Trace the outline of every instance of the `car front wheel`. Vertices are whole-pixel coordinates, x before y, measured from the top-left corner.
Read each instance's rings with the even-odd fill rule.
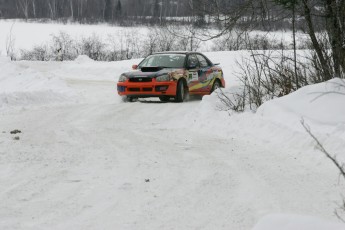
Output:
[[[166,96],[161,96],[159,97],[160,101],[164,102],[168,102],[170,99],[170,97]]]
[[[123,102],[132,102],[136,99],[135,98],[128,96],[123,96],[122,99]]]
[[[213,85],[211,91],[211,93],[215,91],[217,89],[221,87],[219,80],[216,80]]]
[[[175,100],[177,102],[183,102],[186,96],[186,92],[183,81],[181,79],[178,83],[176,95]]]

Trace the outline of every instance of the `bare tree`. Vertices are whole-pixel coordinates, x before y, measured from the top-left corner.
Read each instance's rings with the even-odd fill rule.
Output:
[[[29,18],[29,10],[30,0],[17,0],[18,8],[20,9],[24,16],[26,20]]]
[[[70,9],[71,15],[71,19],[74,20],[74,9],[73,0],[69,0]]]
[[[15,38],[13,34],[13,29],[15,24],[14,22],[11,26],[11,27],[8,37],[7,35],[6,44],[6,52],[7,56],[11,58],[11,60],[14,60],[15,58],[15,53],[14,48],[15,42]]]
[[[47,0],[48,2],[49,10],[50,14],[50,18],[52,19],[56,19],[57,13],[57,9],[56,0]]]

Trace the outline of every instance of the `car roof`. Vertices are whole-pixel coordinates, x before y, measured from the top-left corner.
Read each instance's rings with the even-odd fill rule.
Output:
[[[205,58],[206,58],[209,63],[213,65],[212,61],[209,60],[206,56],[199,52],[191,51],[166,51],[164,52],[157,52],[152,54],[152,55],[159,54],[186,54],[184,55],[193,54],[199,54],[203,56]]]
[[[188,54],[195,53],[200,54],[199,52],[185,51],[167,51],[163,52],[156,52],[152,54]]]

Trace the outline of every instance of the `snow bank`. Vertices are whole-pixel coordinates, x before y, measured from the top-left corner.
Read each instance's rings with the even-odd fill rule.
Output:
[[[0,63],[2,64],[7,63],[11,61],[10,57],[5,56],[1,56],[0,54]]]
[[[287,96],[266,102],[258,109],[257,114],[272,121],[283,124],[287,126],[298,130],[301,129],[300,121],[302,118],[311,125],[318,128],[328,126],[336,127],[345,125],[345,81],[340,79],[333,79],[328,82],[307,86]]]
[[[334,223],[321,220],[317,218],[305,216],[289,215],[276,214],[274,215],[270,215],[265,217],[261,219],[258,223],[252,230],[309,230],[345,230],[345,225],[341,223]]]
[[[88,57],[83,55],[78,57],[75,61],[64,62],[61,64],[63,68],[58,68],[57,72],[58,75],[65,79],[84,80],[110,81],[114,84],[117,83],[118,79],[122,73],[130,71],[133,64],[137,64],[143,59],[135,59],[113,62],[100,62],[94,61]]]
[[[219,111],[218,116],[223,120],[226,116],[229,118],[224,120],[225,124],[230,127],[238,127],[240,126],[258,131],[266,128],[270,125],[282,127],[282,130],[288,130],[289,133],[293,132],[306,133],[301,123],[303,119],[307,125],[311,127],[312,131],[318,133],[336,136],[345,142],[345,81],[341,79],[332,79],[331,81],[304,87],[295,92],[283,97],[274,99],[266,102],[258,108],[256,114],[249,112],[238,114],[228,111],[224,112],[227,108],[220,100],[216,92],[209,96],[204,96],[199,108],[195,112],[195,117],[199,117],[200,122],[209,120],[216,115],[209,111]],[[225,94],[231,97],[231,93],[238,92],[241,86],[231,86],[223,90]],[[279,135],[275,135],[275,130],[268,130],[264,132],[267,135],[282,136],[281,129]],[[228,134],[223,128],[219,133]],[[252,126],[247,124],[252,122]]]
[[[93,60],[86,55],[79,55],[75,60],[76,63],[80,64],[94,62],[94,60]]]
[[[269,136],[271,140],[286,146],[291,145],[304,151],[310,147],[315,146],[315,142],[311,138],[306,132],[301,124],[302,119],[312,132],[324,146],[332,155],[336,155],[339,161],[345,162],[345,81],[340,79],[332,79],[331,81],[304,87],[293,93],[284,97],[275,99],[264,103],[257,111],[256,116],[263,120],[262,123],[268,122],[282,128],[275,130],[266,130],[266,137]],[[267,129],[268,125],[263,129]],[[321,153],[317,155],[323,156]]]
[[[0,111],[4,111],[12,107],[22,107],[36,105],[46,105],[60,103],[67,103],[74,100],[75,94],[71,88],[62,80],[57,77],[51,72],[40,72],[33,69],[28,66],[26,66],[19,62],[14,63],[5,58],[1,58],[0,61],[1,70],[0,75]]]
[[[309,156],[313,157],[311,164],[330,164],[322,153],[315,149],[315,142],[307,133],[301,124],[301,120],[304,119],[305,123],[309,126],[312,132],[330,153],[337,156],[338,160],[345,163],[345,84],[344,80],[334,79],[327,82],[304,87],[289,95],[266,102],[257,111],[257,113],[248,112],[240,113],[225,110],[225,106],[220,101],[216,92],[209,96],[204,96],[202,101],[196,109],[185,116],[182,124],[188,124],[193,129],[199,132],[203,132],[226,138],[233,138],[250,140],[253,139],[260,141],[269,148],[292,149],[301,153],[300,157]],[[227,93],[238,90],[237,86],[231,86],[223,91]]]
[[[44,106],[63,103],[73,103],[77,101],[96,101],[106,93],[110,103],[121,103],[121,98],[117,96],[116,83],[121,73],[131,70],[131,65],[140,63],[141,59],[137,59],[114,62],[97,62],[92,60],[87,56],[81,54],[75,61],[57,62],[34,62],[26,61],[12,62],[6,57],[0,57],[0,64],[1,68],[0,77],[0,112],[8,111],[11,107],[19,109],[31,106],[45,105]],[[95,90],[95,86],[104,86],[107,90],[109,85],[113,87],[111,92],[99,90]],[[84,87],[73,87],[82,83]],[[89,89],[93,93],[87,92]]]

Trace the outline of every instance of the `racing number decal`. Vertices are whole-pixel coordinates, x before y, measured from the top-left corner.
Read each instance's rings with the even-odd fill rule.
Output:
[[[188,77],[189,82],[194,81],[198,81],[198,72],[191,72],[193,73],[189,73],[189,79]]]

